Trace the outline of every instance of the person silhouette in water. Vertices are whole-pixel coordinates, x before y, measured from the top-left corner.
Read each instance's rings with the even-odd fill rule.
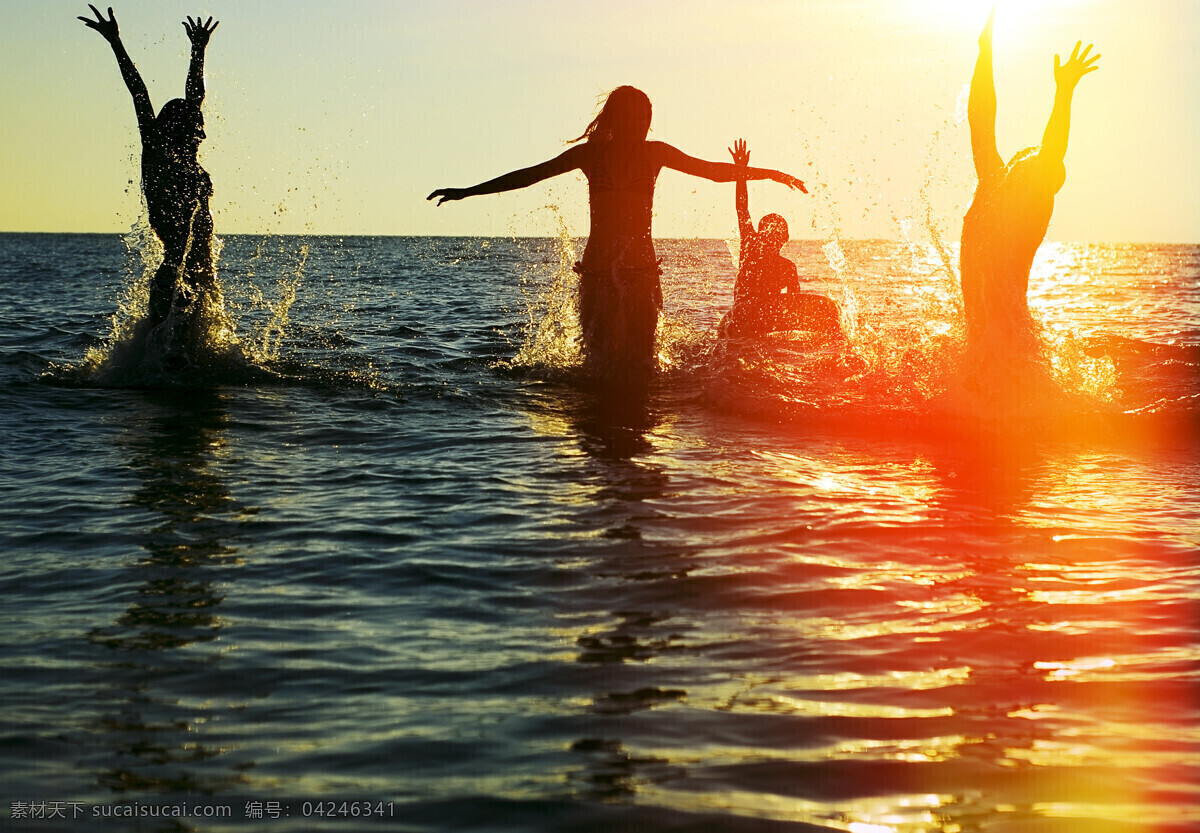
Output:
[[[589,183],[590,230],[584,254],[574,269],[579,275],[579,313],[586,367],[596,376],[622,379],[643,378],[653,368],[656,329],[662,304],[661,271],[653,245],[651,228],[654,188],[663,167],[716,182],[769,179],[805,191],[803,182],[780,171],[707,161],[691,157],[666,142],[647,140],[653,105],[644,92],[628,85],[612,90],[599,113],[565,152],[543,163],[517,170],[468,188],[438,188],[426,199],[442,202],[523,188],[570,171],[581,170]]]
[[[778,214],[767,214],[760,219],[758,231],[754,229],[748,205],[748,187],[744,178],[738,178],[735,188],[735,205],[738,221],[740,241],[739,269],[735,285],[733,308],[722,318],[717,334],[722,337],[748,337],[781,330],[806,330],[828,337],[841,337],[838,308],[834,302],[820,294],[802,292],[796,265],[782,254],[782,248],[789,240],[789,229],[785,218]],[[736,166],[748,166],[750,153],[744,140],[738,139],[729,151]]]
[[[1005,164],[998,152],[995,133],[997,103],[993,75],[992,33],[995,13],[994,8],[979,38],[979,55],[971,82],[968,106],[968,118],[978,186],[963,222],[960,255],[961,281],[969,347],[1003,356],[1015,353],[1030,355],[1037,352],[1036,334],[1026,297],[1032,261],[1047,231],[1054,205],[1054,197],[1066,180],[1064,160],[1067,147],[1073,94],[1079,79],[1095,70],[1099,54],[1090,56],[1092,44],[1081,51],[1078,41],[1065,65],[1054,56],[1055,99],[1041,146],[1022,149]]]
[[[172,316],[172,309],[193,320],[202,304],[203,295],[215,290],[216,281],[212,252],[213,222],[209,207],[212,190],[210,175],[198,164],[198,148],[205,136],[201,106],[204,98],[204,56],[209,39],[219,22],[188,17],[183,25],[192,46],[184,99],[170,99],[155,116],[146,86],[120,39],[117,22],[110,6],[106,20],[94,6],[88,4],[96,18],[78,17],[89,27],[99,32],[112,47],[123,79],[133,100],[142,146],[142,184],[151,226],[164,248],[164,260],[151,281],[148,314],[151,328],[157,327]]]

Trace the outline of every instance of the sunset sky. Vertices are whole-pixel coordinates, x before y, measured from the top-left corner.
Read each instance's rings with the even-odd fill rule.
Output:
[[[545,235],[587,233],[587,196],[583,175],[571,174],[524,191],[434,207],[423,199],[434,187],[467,185],[552,157],[584,129],[604,92],[625,82],[645,89],[655,106],[652,134],[694,156],[725,161],[734,138],[747,139],[753,164],[784,169],[810,183],[808,198],[770,182],[751,185],[751,212],[779,211],[790,220],[794,237],[898,237],[902,226],[919,235],[927,203],[935,223],[956,230],[974,185],[965,117],[965,94],[990,0],[807,0],[731,2],[628,0],[584,4],[547,0],[412,2],[362,0],[269,2],[126,0],[115,7],[124,42],[147,82],[155,108],[183,93],[189,46],[180,20],[198,12],[221,20],[208,52],[207,140],[200,155],[216,186],[212,205],[218,233]],[[1195,102],[1200,83],[1200,4],[1191,0],[999,0],[995,40],[999,143],[1002,156],[1039,142],[1053,99],[1052,55],[1068,53],[1077,39],[1097,44],[1101,69],[1082,80],[1075,97],[1066,181],[1048,237],[1060,240],[1200,243],[1200,127]],[[133,108],[107,43],[77,20],[86,3],[43,0],[5,5],[0,71],[0,231],[126,231],[138,218],[138,147]],[[729,237],[735,228],[732,185],[709,183],[666,170],[659,180],[654,231],[658,237]]]

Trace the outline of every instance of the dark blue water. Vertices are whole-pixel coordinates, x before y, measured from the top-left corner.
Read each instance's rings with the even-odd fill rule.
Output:
[[[935,256],[886,242],[791,247],[802,273],[843,305],[852,341],[838,350],[778,336],[764,343],[716,345],[712,330],[731,297],[733,267],[724,241],[667,241],[661,377],[643,398],[593,390],[574,378],[568,240],[228,237],[220,261],[232,347],[210,366],[179,377],[102,373],[115,312],[136,300],[140,261],[116,236],[0,235],[0,587],[3,623],[0,740],[5,822],[19,830],[844,831],[859,833],[1200,830],[1200,563],[1197,349],[1200,344],[1200,249],[1193,247],[1045,246],[1029,293],[1064,398],[989,407],[953,395],[961,343],[953,283]]]

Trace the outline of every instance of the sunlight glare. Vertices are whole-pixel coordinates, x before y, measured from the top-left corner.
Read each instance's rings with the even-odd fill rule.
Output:
[[[925,25],[955,30],[968,30],[974,32],[981,30],[992,8],[996,8],[996,27],[999,32],[1006,30],[1025,30],[1046,17],[1046,4],[1041,0],[913,0],[913,8]]]

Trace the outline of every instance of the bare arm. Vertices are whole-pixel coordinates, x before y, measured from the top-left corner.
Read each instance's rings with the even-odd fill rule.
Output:
[[[132,97],[140,131],[145,137],[146,131],[154,124],[154,113],[146,86],[120,39],[118,27],[112,8],[108,8],[108,19],[106,20],[95,6],[88,4],[95,16],[95,20],[82,16],[78,18],[87,26],[99,32],[109,43],[116,57],[121,74]]]
[[[468,188],[445,188],[436,190],[428,196],[427,200],[438,198],[437,206],[447,201],[459,200],[468,197],[497,193],[521,189],[566,172],[581,168],[587,145],[580,145],[568,149],[558,156],[540,164],[510,172],[490,180]]]
[[[773,169],[767,169],[701,160],[687,155],[670,145],[663,142],[649,142],[657,155],[657,161],[661,166],[671,168],[690,175],[716,182],[722,182],[756,180],[772,180],[807,193],[804,183],[797,178]]]
[[[219,26],[219,21],[214,23],[211,16],[203,24],[199,16],[194,20],[189,16],[183,25],[192,46],[188,75],[185,90],[186,101],[199,107],[202,103],[205,95],[204,76],[204,62],[205,52],[211,33]]]
[[[738,221],[739,235],[743,242],[748,241],[753,234],[754,230],[748,206],[748,188],[745,179],[738,179],[735,188],[735,207]],[[748,166],[750,153],[747,148],[744,140],[738,139],[729,150],[735,165]]]
[[[1054,71],[1056,83],[1056,93],[1052,112],[1045,131],[1039,156],[1055,161],[1061,164],[1064,160],[1068,142],[1070,122],[1070,113],[1075,86],[1083,76],[1099,68],[1094,63],[1100,58],[1099,54],[1089,57],[1093,45],[1089,44],[1080,54],[1081,42],[1077,42],[1067,63],[1060,65],[1060,56],[1055,54]]]
[[[1003,167],[1003,160],[998,151],[995,133],[997,102],[994,84],[993,66],[992,35],[995,12],[994,6],[979,39],[979,55],[971,82],[968,104],[968,119],[974,163],[977,175],[980,180]]]

